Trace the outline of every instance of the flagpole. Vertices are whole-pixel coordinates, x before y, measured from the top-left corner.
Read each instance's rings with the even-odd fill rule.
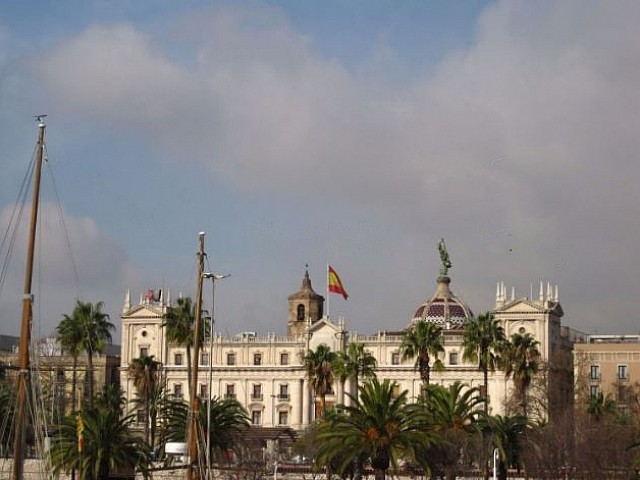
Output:
[[[326,316],[329,320],[330,318],[329,313],[330,305],[329,284],[329,263],[327,263],[326,268],[326,299],[327,303]]]

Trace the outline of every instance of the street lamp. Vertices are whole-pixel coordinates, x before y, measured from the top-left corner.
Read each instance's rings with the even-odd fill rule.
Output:
[[[213,353],[213,328],[215,321],[215,282],[229,277],[231,274],[215,274],[210,272],[206,272],[202,274],[203,279],[211,279],[212,283],[212,294],[211,317],[211,321],[209,331],[210,340],[209,351],[209,365],[208,388],[207,411],[207,435],[206,442],[207,476],[210,477],[211,473],[210,446],[211,411],[212,383]]]

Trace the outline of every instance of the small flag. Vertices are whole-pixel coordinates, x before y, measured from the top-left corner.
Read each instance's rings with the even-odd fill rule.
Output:
[[[337,293],[342,295],[345,300],[348,298],[348,295],[342,284],[341,280],[335,270],[330,266],[328,266],[328,288],[329,292]]]

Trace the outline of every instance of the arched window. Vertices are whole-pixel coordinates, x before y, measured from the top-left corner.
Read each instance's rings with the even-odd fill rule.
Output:
[[[305,307],[303,304],[299,304],[297,307],[297,320],[299,321],[303,321],[305,318]]]

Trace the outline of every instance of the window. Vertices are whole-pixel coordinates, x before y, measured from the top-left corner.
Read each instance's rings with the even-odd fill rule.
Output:
[[[297,320],[299,321],[303,321],[305,318],[305,307],[303,304],[299,304],[297,307]]]
[[[288,384],[280,384],[279,391],[278,400],[285,401],[289,401]]]
[[[596,365],[591,365],[590,370],[590,379],[593,380],[600,380],[600,366]]]
[[[450,352],[449,357],[449,364],[452,365],[458,365],[458,352]]]
[[[208,352],[202,352],[200,356],[200,365],[204,365],[205,366],[209,365],[209,356]]]
[[[261,365],[262,361],[262,354],[260,353],[255,353],[253,357],[253,364],[256,365]]]
[[[289,363],[289,353],[281,353],[280,356],[280,364],[283,365],[288,365]]]
[[[392,365],[400,365],[400,353],[398,352],[393,352],[391,357],[391,361]]]
[[[227,365],[235,365],[236,363],[236,357],[235,353],[228,353],[227,356]]]
[[[235,399],[236,397],[234,384],[227,384],[226,386],[225,399]]]
[[[147,347],[140,347],[139,353],[140,351],[139,357],[147,357],[149,354],[149,348]]]
[[[261,423],[261,411],[257,410],[253,410],[252,413],[251,417],[253,426],[254,425],[260,425]]]
[[[145,410],[143,409],[139,409],[136,413],[136,419],[137,423],[140,423],[144,424],[145,422]]]
[[[173,385],[173,393],[176,398],[183,398],[182,385],[181,383],[177,383]]]
[[[182,353],[178,353],[174,354],[174,364],[177,365],[182,365],[183,363],[183,357]]]
[[[596,385],[591,385],[590,388],[590,396],[593,397],[597,397],[600,393],[600,387]]]
[[[279,412],[278,413],[278,424],[281,425],[288,425],[288,412],[286,411],[281,411]]]
[[[208,384],[200,384],[200,397],[205,399],[209,397]]]
[[[261,401],[263,398],[261,386],[261,384],[253,384],[252,399],[253,400],[257,400]]]
[[[628,370],[627,365],[619,365],[618,368],[618,379],[621,380],[627,380],[628,378]]]

